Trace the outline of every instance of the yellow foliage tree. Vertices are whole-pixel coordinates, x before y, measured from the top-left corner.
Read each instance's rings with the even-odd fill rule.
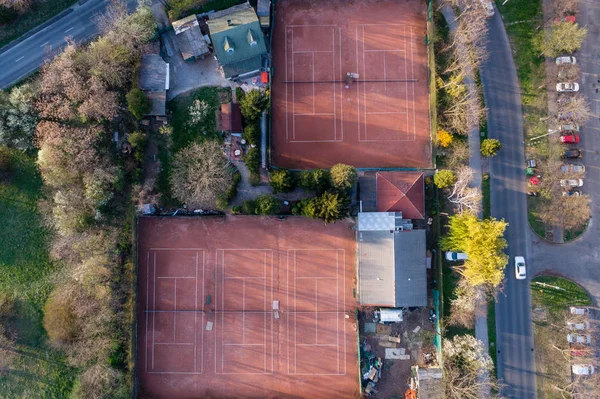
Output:
[[[502,252],[507,246],[506,240],[502,237],[508,224],[502,220],[491,219],[479,220],[471,213],[462,213],[449,218],[449,233],[441,241],[442,250],[460,251],[466,253],[468,257],[463,266],[457,269],[471,286],[481,286],[496,287],[501,283],[504,276],[504,269],[508,262],[508,256]]]
[[[437,140],[440,146],[444,148],[448,147],[452,144],[453,140],[453,136],[447,131],[443,129],[439,129],[437,133]]]

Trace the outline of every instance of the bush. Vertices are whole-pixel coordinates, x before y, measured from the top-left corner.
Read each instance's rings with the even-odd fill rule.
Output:
[[[326,224],[343,218],[347,214],[346,209],[348,202],[348,198],[344,195],[339,193],[325,192],[316,200],[317,215],[319,218],[324,220]]]
[[[243,158],[243,159],[247,166],[250,171],[251,172],[256,174],[259,173],[261,164],[261,158],[260,151],[256,148],[250,148],[246,153]]]
[[[144,147],[146,143],[147,137],[146,133],[140,132],[133,132],[129,134],[128,140],[131,145],[134,149],[139,149],[143,150]]]
[[[261,133],[259,124],[256,122],[255,122],[248,124],[244,129],[244,137],[248,142],[249,143],[253,145],[258,145],[260,141]]]
[[[437,133],[437,140],[440,146],[444,148],[448,147],[452,144],[453,140],[453,136],[447,131],[443,129],[439,129]]]
[[[231,186],[226,190],[224,195],[227,201],[231,201],[232,200],[236,197],[237,193],[237,187],[235,184]]]
[[[256,206],[255,213],[258,215],[268,215],[275,214],[279,212],[280,206],[279,201],[275,197],[268,195],[263,195],[259,197],[255,200]]]
[[[268,104],[268,97],[263,91],[259,90],[252,90],[249,92],[244,94],[244,96],[239,100],[241,112],[247,122],[256,122],[260,118],[262,113],[266,108]]]
[[[141,120],[147,114],[151,111],[151,101],[141,89],[134,88],[128,92],[126,96],[126,99],[129,111],[131,112],[136,119]]]
[[[244,201],[242,205],[242,209],[243,213],[250,215],[254,215],[256,210],[256,202],[252,200],[246,200],[248,201]]]
[[[434,181],[435,185],[439,188],[444,188],[448,187],[452,185],[456,182],[456,176],[454,172],[450,170],[445,169],[437,172],[434,176]]]
[[[216,200],[216,208],[221,211],[225,211],[227,208],[229,204],[229,200],[228,199],[227,194],[218,194]]]
[[[481,155],[485,156],[486,157],[492,157],[496,155],[501,148],[501,144],[499,140],[495,139],[491,139],[487,138],[482,141],[480,147]]]
[[[310,171],[302,171],[300,174],[299,183],[300,187],[306,190],[313,191],[318,194],[320,194],[330,188],[330,179],[329,172],[325,170],[321,169],[317,169]]]
[[[291,192],[294,188],[294,179],[290,171],[286,169],[278,169],[273,171],[270,175],[270,183],[275,193],[284,192]]]
[[[318,208],[318,203],[317,198],[311,198],[309,199],[303,199],[300,204],[301,215],[306,216],[312,218],[317,218],[319,213]]]
[[[173,132],[173,127],[170,125],[163,125],[159,127],[159,132],[161,135],[170,136]]]
[[[54,291],[48,299],[44,307],[44,313],[43,324],[52,344],[56,346],[60,346],[73,340],[76,336],[78,330],[77,323],[77,318],[74,312],[74,304],[66,291]]]
[[[12,157],[9,149],[5,146],[0,146],[0,173],[5,172],[11,172],[12,170]]]
[[[348,190],[352,188],[356,182],[358,176],[356,170],[353,166],[342,164],[335,164],[330,170],[330,179],[332,187],[337,190],[342,191]]]
[[[238,214],[242,212],[242,207],[241,207],[237,205],[232,207],[232,213],[234,214]]]

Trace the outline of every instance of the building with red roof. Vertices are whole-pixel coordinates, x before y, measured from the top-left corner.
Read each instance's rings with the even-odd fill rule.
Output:
[[[425,210],[424,191],[424,176],[422,172],[409,172],[392,171],[388,172],[377,172],[376,178],[377,212],[401,212],[404,219],[424,219]]]

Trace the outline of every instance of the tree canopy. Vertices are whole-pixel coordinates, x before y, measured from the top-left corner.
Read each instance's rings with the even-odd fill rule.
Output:
[[[482,156],[487,157],[492,157],[496,155],[501,148],[501,144],[499,140],[495,139],[486,138],[481,142],[480,147],[480,151]]]
[[[587,34],[587,27],[581,27],[576,23],[563,21],[554,23],[550,29],[541,29],[534,39],[534,43],[542,54],[549,57],[555,57],[563,53],[572,53],[580,48]]]
[[[295,181],[290,171],[286,169],[278,169],[271,172],[270,177],[270,183],[275,193],[292,191],[294,188]]]
[[[344,191],[352,188],[356,182],[358,176],[355,167],[348,165],[339,163],[333,166],[330,170],[330,178],[331,184],[333,188],[340,191]]]
[[[267,107],[269,99],[267,95],[261,90],[251,90],[243,95],[239,100],[241,113],[247,121],[257,121],[261,117],[262,113]]]
[[[434,176],[434,181],[435,185],[439,188],[445,188],[451,186],[456,182],[457,178],[453,171],[447,169],[443,169],[438,171]]]
[[[463,266],[457,269],[471,286],[480,286],[497,287],[501,282],[504,276],[504,269],[508,262],[508,256],[501,251],[508,246],[503,236],[504,232],[508,224],[502,220],[491,219],[479,220],[475,215],[468,213],[461,213],[449,218],[449,233],[441,239],[441,246],[443,250],[465,252],[468,257]]]

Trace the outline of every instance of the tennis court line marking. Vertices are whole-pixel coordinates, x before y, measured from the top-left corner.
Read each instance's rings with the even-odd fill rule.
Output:
[[[413,139],[416,140],[416,117],[415,112],[416,114],[415,107],[415,85],[413,82],[412,87],[412,97],[413,107],[412,105],[413,113]],[[414,42],[413,37],[413,33],[412,26],[410,26],[410,36],[411,58],[411,78],[414,78],[414,63],[413,42]]]
[[[145,321],[145,371],[148,372],[148,322],[149,316],[146,312]],[[147,285],[146,290],[146,309],[149,309],[149,277],[150,251],[148,251],[147,254],[146,280]]]
[[[289,81],[288,72],[288,41],[287,34],[288,30],[286,25],[284,30],[285,34],[285,41],[284,45],[285,53],[285,77],[286,81]],[[290,86],[286,84],[285,87],[285,96],[286,102],[285,100],[286,118],[286,141],[289,141],[289,127],[288,118],[289,120],[288,114],[289,116],[288,107],[288,86]]]

